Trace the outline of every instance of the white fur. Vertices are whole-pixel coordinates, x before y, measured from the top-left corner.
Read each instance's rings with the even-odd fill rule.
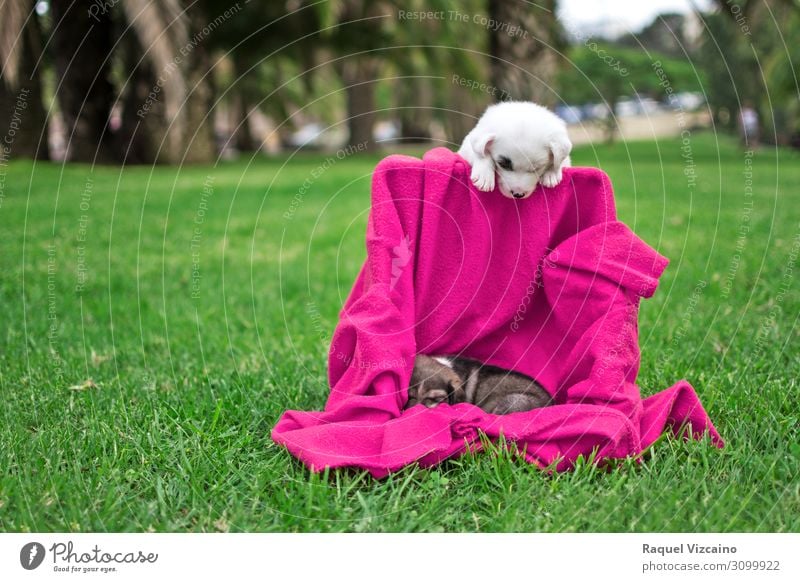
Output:
[[[524,199],[531,195],[539,182],[549,189],[559,184],[562,179],[562,169],[571,165],[569,154],[572,147],[564,121],[545,108],[530,102],[504,102],[488,107],[475,127],[465,138],[458,152],[471,166],[471,180],[479,190],[488,192],[494,190],[497,184],[501,193],[508,198]],[[511,162],[512,170],[502,168],[498,164],[503,157]]]
[[[440,356],[435,356],[433,359],[437,360],[440,363],[452,369],[453,367],[452,361],[449,358]]]

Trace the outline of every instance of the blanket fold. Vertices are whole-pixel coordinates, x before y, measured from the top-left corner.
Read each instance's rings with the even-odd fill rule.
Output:
[[[314,470],[345,466],[362,467],[378,478],[416,461],[426,467],[479,446],[479,432],[515,441],[529,462],[568,470],[578,456],[595,453],[598,461],[636,455],[655,441],[667,427],[677,431],[689,423],[694,437],[707,433],[718,447],[723,443],[691,386],[685,380],[642,401],[636,381],[640,361],[637,318],[640,299],[652,296],[668,261],[617,220],[610,180],[600,169],[566,168],[562,183],[554,189],[540,188],[525,202],[506,199],[499,192],[481,193],[470,183],[467,162],[446,148],[435,148],[421,159],[393,155],[380,162],[373,175],[371,208],[366,237],[367,258],[342,309],[329,351],[330,396],[323,412],[286,411],[273,430],[271,437]],[[553,395],[556,406],[497,417],[469,404],[403,410],[416,353],[462,355],[533,376]]]

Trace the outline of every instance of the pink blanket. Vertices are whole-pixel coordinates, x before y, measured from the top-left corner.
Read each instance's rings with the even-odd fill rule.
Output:
[[[676,432],[687,426],[695,438],[707,431],[717,447],[723,444],[691,385],[683,380],[643,401],[635,383],[639,365],[637,317],[639,300],[653,295],[668,261],[616,219],[612,187],[606,174],[595,168],[567,168],[562,183],[554,189],[541,188],[524,202],[504,198],[499,192],[481,193],[470,183],[467,162],[446,148],[435,148],[420,159],[393,155],[380,162],[373,175],[371,212],[366,236],[367,258],[343,308],[329,351],[330,396],[323,412],[286,411],[275,427],[271,437],[314,470],[346,466],[362,467],[378,478],[415,461],[426,467],[479,446],[479,432],[515,441],[529,462],[567,470],[578,456],[596,452],[595,460],[616,459],[640,453],[669,427]],[[495,417],[470,404],[403,410],[416,353],[462,355],[534,376],[553,396],[557,405],[523,413]]]

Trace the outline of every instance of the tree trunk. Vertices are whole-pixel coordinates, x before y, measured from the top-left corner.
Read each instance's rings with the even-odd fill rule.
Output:
[[[212,76],[210,55],[204,43],[200,41],[184,61],[186,78],[187,96],[181,111],[184,121],[180,157],[170,160],[174,162],[199,163],[212,163],[216,157],[216,148],[214,132],[214,113],[213,109],[215,91]],[[196,7],[188,11],[190,18],[190,35],[201,30],[207,23],[202,12]]]
[[[22,49],[19,59],[16,81],[13,87],[8,85],[5,79],[0,79],[0,127],[7,132],[0,138],[8,149],[6,153],[10,156],[43,160],[49,159],[47,117],[43,102],[43,95],[40,71],[43,65],[39,60],[42,53],[42,35],[38,17],[33,12],[21,34]],[[30,10],[33,11],[34,3],[30,2]]]
[[[490,31],[491,83],[497,90],[494,96],[499,100],[530,100],[545,105],[553,105],[557,97],[552,89],[558,63],[558,54],[552,49],[561,47],[562,41],[556,16],[556,0],[541,0],[533,4],[516,0],[489,0],[489,17],[502,25]]]
[[[143,52],[141,44],[132,28],[128,28],[123,39],[119,40],[119,49],[122,53],[122,73],[127,82],[122,88],[121,103],[122,107],[120,128],[117,133],[118,158],[126,164],[154,164],[157,160],[158,147],[162,144],[166,129],[164,106],[161,100],[152,99],[151,94],[157,83],[157,78],[152,64],[148,58],[142,58]]]
[[[375,85],[374,81],[379,67],[378,61],[369,57],[359,55],[348,58],[340,67],[341,80],[345,86],[347,107],[349,138],[348,145],[358,147],[362,151],[372,151],[377,148],[372,137],[372,131],[375,120]]]
[[[50,3],[53,22],[58,24],[54,29],[52,43],[55,62],[57,90],[56,94],[64,122],[66,134],[66,158],[71,161],[92,162],[108,162],[113,160],[113,143],[107,125],[115,95],[110,79],[111,59],[107,59],[112,47],[112,23],[109,10],[102,14],[99,10],[94,17],[89,17],[89,10],[95,2],[89,0],[77,0],[73,3],[66,0],[57,0]]]
[[[235,142],[237,150],[241,152],[250,152],[256,150],[255,141],[253,140],[250,119],[250,112],[251,108],[249,96],[245,88],[241,87],[237,90],[235,108],[237,115],[235,131]]]
[[[251,85],[251,79],[252,73],[247,73],[252,64],[242,55],[234,55],[233,62],[235,77],[235,86],[233,90],[232,107],[235,116],[233,129],[235,136],[233,141],[238,151],[243,152],[253,151],[257,148],[252,136],[252,130],[250,120],[250,112],[252,107],[251,94],[254,89]]]
[[[445,132],[451,148],[458,149],[466,136],[476,124],[480,116],[489,103],[487,94],[470,90],[450,82],[446,91],[448,95],[447,101],[443,105],[447,110],[444,114],[444,120]]]
[[[430,140],[430,129],[433,118],[433,105],[434,99],[432,83],[431,79],[415,76],[398,80],[400,85],[395,93],[402,98],[396,103],[401,124],[401,134],[404,143],[423,142]]]

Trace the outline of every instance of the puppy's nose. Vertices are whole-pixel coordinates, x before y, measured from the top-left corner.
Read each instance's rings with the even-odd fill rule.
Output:
[[[525,193],[521,191],[512,191],[512,196],[517,199],[522,198],[525,196]]]

